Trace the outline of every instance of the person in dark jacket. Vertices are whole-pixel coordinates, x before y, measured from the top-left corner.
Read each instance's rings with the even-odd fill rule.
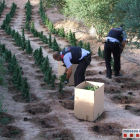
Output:
[[[71,76],[72,72],[72,64],[80,64],[77,67],[77,68],[74,75],[74,83],[75,85],[73,86],[76,86],[82,82],[85,81],[85,76],[84,76],[87,66],[90,64],[91,60],[91,53],[88,51],[80,47],[68,47],[64,49],[63,48],[62,52],[57,51],[53,53],[53,58],[58,61],[62,61],[65,65],[66,66],[66,70],[65,71],[67,75],[66,77],[65,84],[68,84],[70,76]],[[70,99],[74,99],[74,95],[73,97]]]
[[[107,71],[106,76],[107,78],[111,79],[112,77],[112,73],[111,66],[110,61],[111,63],[111,53],[113,53],[114,65],[114,76],[123,76],[122,72],[121,74],[120,71],[120,57],[122,52],[124,48],[126,43],[127,35],[125,31],[123,29],[124,25],[123,24],[118,28],[114,28],[110,30],[106,39],[105,45],[104,46],[104,50],[105,62]]]

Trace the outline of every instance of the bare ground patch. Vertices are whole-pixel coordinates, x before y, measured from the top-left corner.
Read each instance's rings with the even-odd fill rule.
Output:
[[[13,126],[4,126],[0,125],[1,131],[0,136],[8,138],[15,138],[13,139],[17,138],[17,139],[21,137],[23,134],[22,130],[20,128]]]
[[[42,103],[38,104],[34,104],[32,105],[30,104],[25,107],[25,110],[29,113],[33,115],[34,115],[42,113],[47,113],[51,112],[50,106],[47,104]]]
[[[6,125],[12,123],[14,121],[14,117],[11,115],[4,112],[0,113],[0,124],[2,125]]]
[[[43,128],[54,128],[59,127],[63,124],[62,123],[56,116],[48,116],[44,118],[37,117],[30,119],[30,121],[42,127]]]
[[[70,110],[74,110],[74,101],[64,100],[66,101],[59,101],[62,107],[63,107]]]
[[[120,104],[124,104],[137,103],[140,101],[136,100],[138,99],[131,96],[132,95],[128,96],[122,96],[121,94],[117,94],[119,95],[116,95],[112,97],[111,96],[111,100],[115,103]]]
[[[133,114],[137,116],[140,116],[140,105],[139,107],[135,107],[130,105],[125,105],[125,110],[128,110]]]
[[[42,140],[75,140],[72,134],[71,130],[67,129],[56,129],[54,130],[50,130],[42,132],[38,135],[42,138],[44,139]]]
[[[110,123],[102,124],[103,123],[96,125],[92,127],[91,126],[91,131],[95,132],[97,134],[108,136],[113,136],[111,135],[117,136],[121,136],[122,135],[122,131],[121,133],[123,127],[121,125],[114,123]]]
[[[16,102],[25,103],[29,102],[29,101],[27,101],[25,97],[22,96],[22,94],[18,94],[18,95],[13,96],[13,100]],[[33,102],[38,101],[38,99],[34,94],[30,94],[30,98],[30,102]]]

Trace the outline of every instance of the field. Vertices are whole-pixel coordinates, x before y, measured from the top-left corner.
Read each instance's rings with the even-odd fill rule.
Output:
[[[20,67],[22,67],[22,77],[27,77],[27,80],[30,87],[30,102],[28,102],[21,96],[21,92],[14,86],[11,80],[11,73],[7,73],[4,75],[5,79],[5,86],[0,86],[0,98],[3,104],[3,108],[7,110],[6,112],[0,113],[0,140],[8,140],[12,139],[19,140],[122,140],[122,129],[127,128],[139,129],[140,127],[139,119],[140,113],[140,68],[139,64],[140,56],[139,50],[126,49],[123,53],[121,59],[121,69],[124,76],[110,79],[105,78],[105,61],[98,56],[97,51],[99,46],[103,47],[103,44],[93,39],[85,32],[77,31],[76,35],[77,39],[88,40],[90,43],[93,54],[91,64],[87,69],[85,74],[87,81],[101,82],[105,83],[104,110],[103,114],[94,122],[88,122],[74,118],[74,102],[67,99],[74,93],[74,86],[67,86],[64,90],[64,95],[61,95],[58,91],[58,80],[55,81],[55,88],[51,89],[49,85],[44,82],[44,75],[39,66],[35,62],[33,54],[29,54],[15,43],[14,39],[1,28],[0,29],[0,40],[1,44],[5,44],[6,49],[10,51],[11,50],[12,55],[15,55]],[[25,5],[28,1],[26,0],[18,1],[20,0],[6,0],[6,6],[0,17],[0,26],[2,25],[7,13],[11,11],[12,2],[14,2],[17,6],[14,16],[11,18],[10,27],[22,35],[22,28],[25,27],[26,20]],[[48,56],[50,65],[52,68],[52,73],[57,75],[57,61],[53,60],[52,56],[53,52],[51,48],[46,44],[41,41],[39,37],[34,37],[32,33],[25,28],[24,35],[25,33],[25,39],[30,41],[33,52],[42,46],[43,56],[46,57]],[[39,13],[39,0],[31,0],[32,10],[31,21],[33,21],[35,29],[39,32],[43,31],[43,34],[49,37],[50,32],[47,27],[43,23]],[[60,15],[55,8],[51,8],[46,11],[49,19],[58,27],[63,25],[64,15]],[[63,48],[69,45],[69,41],[55,34],[51,34],[52,38],[57,40],[60,48]],[[64,25],[66,31],[72,28],[72,31],[76,31],[74,22],[68,23]],[[5,69],[9,64],[4,62]],[[138,63],[133,63],[129,60],[132,60]]]

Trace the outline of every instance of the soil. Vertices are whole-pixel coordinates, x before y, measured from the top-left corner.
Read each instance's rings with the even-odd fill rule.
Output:
[[[120,137],[121,137],[122,133],[120,130],[123,128],[122,126],[115,123],[110,123],[108,124],[99,124],[92,127],[92,131],[96,132],[97,134],[106,135],[104,136],[109,135],[116,135]]]
[[[74,20],[66,20],[64,16],[58,12],[59,11],[56,7],[46,8],[46,13],[49,18],[54,24],[56,28],[63,27],[67,33],[70,29],[77,34],[76,35],[77,40],[83,40],[83,42],[90,42],[92,52],[92,59],[91,64],[87,68],[85,75],[86,80],[105,83],[104,106],[104,112],[98,119],[93,122],[81,121],[74,117],[74,102],[67,99],[74,93],[74,86],[66,86],[63,94],[58,93],[58,80],[55,84],[56,88],[52,90],[43,80],[43,74],[40,69],[35,63],[33,56],[28,54],[15,44],[13,38],[6,34],[4,30],[0,29],[0,40],[2,44],[5,44],[6,48],[12,52],[16,57],[20,66],[23,68],[22,76],[27,78],[28,83],[30,87],[31,101],[29,102],[22,98],[21,94],[14,86],[10,80],[11,78],[10,74],[5,74],[6,83],[5,87],[0,86],[0,98],[3,104],[3,108],[7,109],[6,113],[13,117],[7,125],[1,124],[1,129],[3,133],[0,133],[0,140],[8,140],[11,138],[18,140],[54,140],[58,139],[63,140],[102,140],[122,140],[121,135],[122,129],[127,128],[139,129],[140,127],[139,121],[140,91],[139,87],[140,77],[140,49],[132,49],[127,45],[122,54],[121,61],[121,72],[125,75],[122,77],[116,77],[112,76],[112,79],[106,79],[106,70],[104,60],[98,56],[97,52],[99,46],[103,49],[104,44],[89,34],[89,28],[83,25],[82,22],[77,22]],[[22,27],[24,27],[26,18],[24,6],[28,0],[5,0],[6,6],[0,18],[0,27],[6,15],[6,14],[10,12],[12,3],[15,2],[18,7],[14,16],[11,20],[10,26],[21,34],[22,34]],[[58,70],[57,61],[54,61],[52,55],[52,50],[38,38],[33,36],[29,31],[25,30],[25,38],[30,40],[33,50],[38,49],[42,46],[43,54],[44,57],[48,56],[50,64],[52,67],[53,74],[57,74]],[[49,31],[42,21],[39,14],[39,0],[30,0],[32,7],[32,21],[34,21],[35,29],[40,32],[41,30],[48,38]],[[69,45],[69,43],[66,39],[62,38],[57,35],[52,34],[56,39],[61,49]],[[1,94],[3,95],[4,99],[1,99]],[[6,62],[4,66],[7,66]],[[125,105],[129,106],[131,107],[126,107]],[[10,116],[6,116],[7,119]]]
[[[63,107],[70,110],[74,110],[74,101],[64,100],[66,101],[58,101],[60,102],[62,107]]]
[[[137,107],[129,105],[125,105],[125,109],[130,111],[131,113],[135,115],[140,116],[140,107]]]

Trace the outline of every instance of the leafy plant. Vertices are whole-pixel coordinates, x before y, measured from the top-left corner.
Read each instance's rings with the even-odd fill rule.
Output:
[[[86,90],[90,90],[94,91],[98,89],[99,87],[100,86],[95,86],[89,85],[85,87]]]
[[[59,79],[60,81],[58,87],[58,92],[61,94],[63,94],[63,89],[65,86],[64,82],[66,78],[66,74],[64,74],[60,76]]]

